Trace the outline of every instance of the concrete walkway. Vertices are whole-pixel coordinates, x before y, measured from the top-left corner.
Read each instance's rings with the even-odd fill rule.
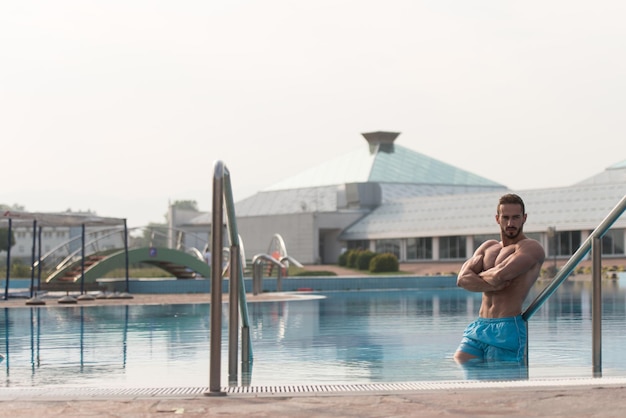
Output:
[[[626,410],[626,391],[623,384],[599,383],[572,386],[564,385],[509,388],[490,387],[455,389],[400,391],[393,393],[368,392],[355,394],[294,394],[206,396],[202,394],[175,396],[165,394],[151,397],[134,396],[76,397],[66,394],[57,399],[39,398],[7,397],[6,389],[0,389],[0,417],[179,417],[310,417],[556,417],[623,417]]]

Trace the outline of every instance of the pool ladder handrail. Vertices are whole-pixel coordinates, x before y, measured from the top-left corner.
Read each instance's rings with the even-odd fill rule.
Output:
[[[237,228],[232,190],[229,171],[222,161],[215,161],[214,166],[212,204],[211,247],[212,254],[220,254],[223,247],[224,208],[226,209],[227,225],[230,241],[229,308],[229,382],[237,382],[238,321],[240,313],[242,320],[242,366],[243,372],[249,372],[249,368],[253,358],[252,349],[250,341],[250,325],[247,307],[246,293],[243,274],[239,236]],[[210,315],[210,374],[209,391],[205,392],[206,395],[226,395],[221,389],[221,371],[222,285],[223,276],[222,271],[222,258],[214,256],[211,260],[211,292]]]
[[[588,237],[568,261],[557,273],[552,281],[534,300],[522,314],[523,319],[527,322],[569,276],[590,251],[592,251],[592,345],[593,369],[595,374],[601,374],[601,319],[602,315],[601,302],[601,261],[602,251],[601,246],[602,238],[626,210],[626,197],[625,195]]]

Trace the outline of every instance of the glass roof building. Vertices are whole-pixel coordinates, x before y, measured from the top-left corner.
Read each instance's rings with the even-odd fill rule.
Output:
[[[528,217],[525,232],[542,243],[548,255],[554,253],[560,257],[569,257],[626,193],[626,161],[612,166],[603,172],[569,187],[516,191],[511,191],[504,185],[458,168],[395,143],[399,132],[373,132],[363,134],[368,144],[346,154],[333,158],[299,174],[285,179],[236,204],[236,216],[247,258],[268,251],[268,245],[275,234],[280,234],[285,241],[289,255],[304,264],[334,264],[343,250],[353,248],[368,248],[376,252],[394,252],[402,262],[457,261],[466,259],[483,240],[499,237],[494,217],[498,198],[506,192],[516,192],[525,200]],[[606,238],[610,243],[607,256],[624,257],[626,220],[621,217]]]
[[[499,229],[495,219],[497,201],[502,194],[514,192],[524,199],[528,216],[524,229],[527,235],[539,241],[545,247],[547,257],[568,259],[610,212],[626,195],[626,160],[616,163],[597,174],[566,187],[524,190],[512,190],[492,179],[485,178],[397,144],[399,132],[364,132],[365,143],[348,153],[330,158],[317,166],[285,179],[235,204],[238,231],[243,245],[243,255],[248,260],[259,254],[271,254],[275,236],[281,235],[289,256],[303,264],[335,264],[343,251],[354,248],[366,248],[378,253],[391,252],[403,263],[460,262],[470,256],[478,245],[488,239],[499,238]],[[201,250],[210,242],[211,214],[177,208],[171,205],[168,212],[169,247],[176,247],[179,238],[183,236],[185,247]],[[603,239],[603,260],[616,259],[615,264],[626,264],[626,216],[621,216]],[[32,245],[26,238],[32,219],[23,219],[22,231],[16,234],[15,256],[30,257]],[[60,241],[76,235],[76,225],[65,213],[63,231],[55,231]],[[52,214],[35,214],[44,222],[57,222]],[[98,217],[97,222],[111,222],[119,224],[120,220]],[[175,236],[173,230],[185,232]],[[47,245],[57,245],[51,240]]]

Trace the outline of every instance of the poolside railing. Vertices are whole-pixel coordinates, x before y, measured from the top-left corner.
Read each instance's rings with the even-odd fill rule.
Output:
[[[594,238],[602,238],[614,223],[626,210],[626,195],[622,199],[613,209],[600,224],[588,237],[562,268],[558,272],[553,280],[536,298],[528,307],[523,314],[523,318],[526,320],[530,319],[549,297],[554,293],[564,280],[566,280],[576,267],[585,257],[591,250],[592,243]]]
[[[223,233],[224,217],[224,208],[226,208],[227,224],[231,246],[230,250],[229,323],[229,382],[236,382],[238,365],[237,355],[238,345],[238,313],[242,316],[242,362],[244,371],[248,370],[253,357],[250,339],[250,327],[243,274],[242,259],[240,255],[240,244],[236,221],[230,175],[226,166],[220,161],[215,161],[214,168],[212,203],[212,231],[211,238],[212,254],[221,254],[224,241]],[[210,347],[210,376],[209,391],[205,392],[206,395],[222,395],[226,394],[221,390],[221,365],[222,291],[222,258],[213,256],[211,260]]]
[[[595,373],[600,373],[601,369],[601,257],[602,251],[601,246],[602,238],[608,231],[615,222],[626,210],[626,195],[621,200],[588,237],[562,268],[558,272],[552,281],[535,299],[522,314],[523,319],[528,321],[535,313],[548,299],[569,276],[580,262],[592,251],[592,278],[593,282],[592,291],[592,345],[593,367]]]

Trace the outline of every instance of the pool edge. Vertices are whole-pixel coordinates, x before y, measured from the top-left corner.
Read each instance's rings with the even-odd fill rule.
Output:
[[[596,378],[581,378],[553,379],[474,381],[430,381],[324,385],[255,386],[238,386],[222,387],[219,394],[232,397],[247,396],[261,397],[284,396],[309,396],[374,395],[395,394],[428,391],[450,391],[478,389],[520,389],[594,387],[621,386],[626,384],[626,377],[598,377]],[[166,387],[146,388],[59,387],[37,388],[24,387],[14,388],[0,388],[0,401],[37,400],[74,400],[99,399],[191,398],[206,397],[212,395],[208,387]]]

